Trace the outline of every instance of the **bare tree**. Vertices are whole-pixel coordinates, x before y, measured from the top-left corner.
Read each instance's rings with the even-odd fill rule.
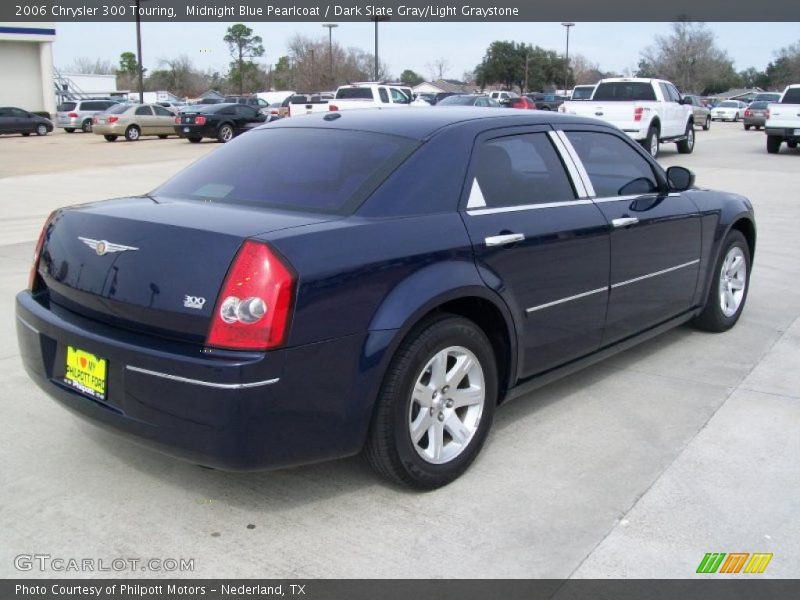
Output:
[[[76,74],[116,75],[116,69],[114,65],[111,61],[86,57],[79,57],[64,69],[65,72]]]
[[[432,62],[426,65],[431,75],[432,80],[444,79],[450,67],[449,61],[443,57],[439,57]]]
[[[329,40],[323,36],[313,38],[297,34],[289,40],[287,60],[279,63],[282,79],[291,81],[291,87],[299,91],[309,92],[333,89],[339,85],[355,81],[363,81],[373,79],[374,55],[358,48],[344,48],[335,42],[332,47],[335,69],[333,81],[330,77]],[[390,78],[386,63],[381,63],[378,76],[381,80]]]

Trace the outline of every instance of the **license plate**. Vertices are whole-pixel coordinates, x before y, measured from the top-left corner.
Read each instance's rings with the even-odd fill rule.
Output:
[[[101,400],[105,400],[106,390],[107,361],[83,350],[68,346],[67,348],[66,367],[64,381],[73,388],[90,397]]]
[[[185,133],[189,133],[190,132],[190,128],[188,127],[184,127],[183,130]]]

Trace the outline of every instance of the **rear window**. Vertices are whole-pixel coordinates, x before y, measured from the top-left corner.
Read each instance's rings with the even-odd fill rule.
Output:
[[[74,110],[76,106],[76,102],[62,102],[64,103],[60,104],[57,110],[61,112],[73,111]]]
[[[602,83],[598,85],[592,100],[598,101],[656,101],[656,96],[652,84],[644,82],[610,82],[608,83]]]
[[[340,88],[336,94],[336,99],[373,99],[372,88]]]
[[[763,101],[756,101],[758,102],[753,102],[750,106],[751,109],[766,109],[769,104],[769,102]]]
[[[719,103],[719,107],[733,107],[737,108],[739,107],[739,103],[735,101],[725,101],[720,104]]]
[[[576,88],[573,93],[572,100],[587,99],[591,98],[592,93],[594,90],[593,86],[592,88]]]
[[[800,104],[800,88],[789,88],[785,93],[781,101],[782,104]]]
[[[124,113],[131,108],[131,104],[117,104],[112,106],[106,110],[106,114],[120,114]]]
[[[288,127],[253,131],[235,140],[190,166],[154,192],[154,196],[166,196],[277,209],[336,214],[350,214],[418,147],[418,142],[403,137],[363,132],[328,129],[305,129]]]

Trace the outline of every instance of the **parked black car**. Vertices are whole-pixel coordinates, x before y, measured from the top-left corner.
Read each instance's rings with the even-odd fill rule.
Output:
[[[42,137],[53,130],[53,124],[49,119],[29,112],[23,109],[15,107],[0,107],[0,134],[13,134],[18,133],[28,137],[32,132]]]
[[[268,109],[269,103],[262,99],[254,95],[246,96],[231,95],[224,98],[224,103],[231,103],[242,104],[254,107],[258,110]]]
[[[236,136],[266,122],[268,118],[252,106],[238,104],[224,103],[226,104],[199,105],[186,110],[176,117],[174,129],[178,136],[187,138],[191,143],[198,143],[203,138],[214,138],[223,143],[228,142]]]
[[[559,106],[567,99],[566,97],[554,94],[536,93],[527,94],[527,97],[534,102],[537,110],[546,110],[557,111]]]

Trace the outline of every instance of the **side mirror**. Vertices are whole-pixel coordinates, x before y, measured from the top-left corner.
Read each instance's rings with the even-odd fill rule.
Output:
[[[672,192],[678,192],[687,190],[694,186],[695,182],[695,174],[690,170],[684,167],[677,166],[673,166],[667,169],[666,173],[669,191]]]

